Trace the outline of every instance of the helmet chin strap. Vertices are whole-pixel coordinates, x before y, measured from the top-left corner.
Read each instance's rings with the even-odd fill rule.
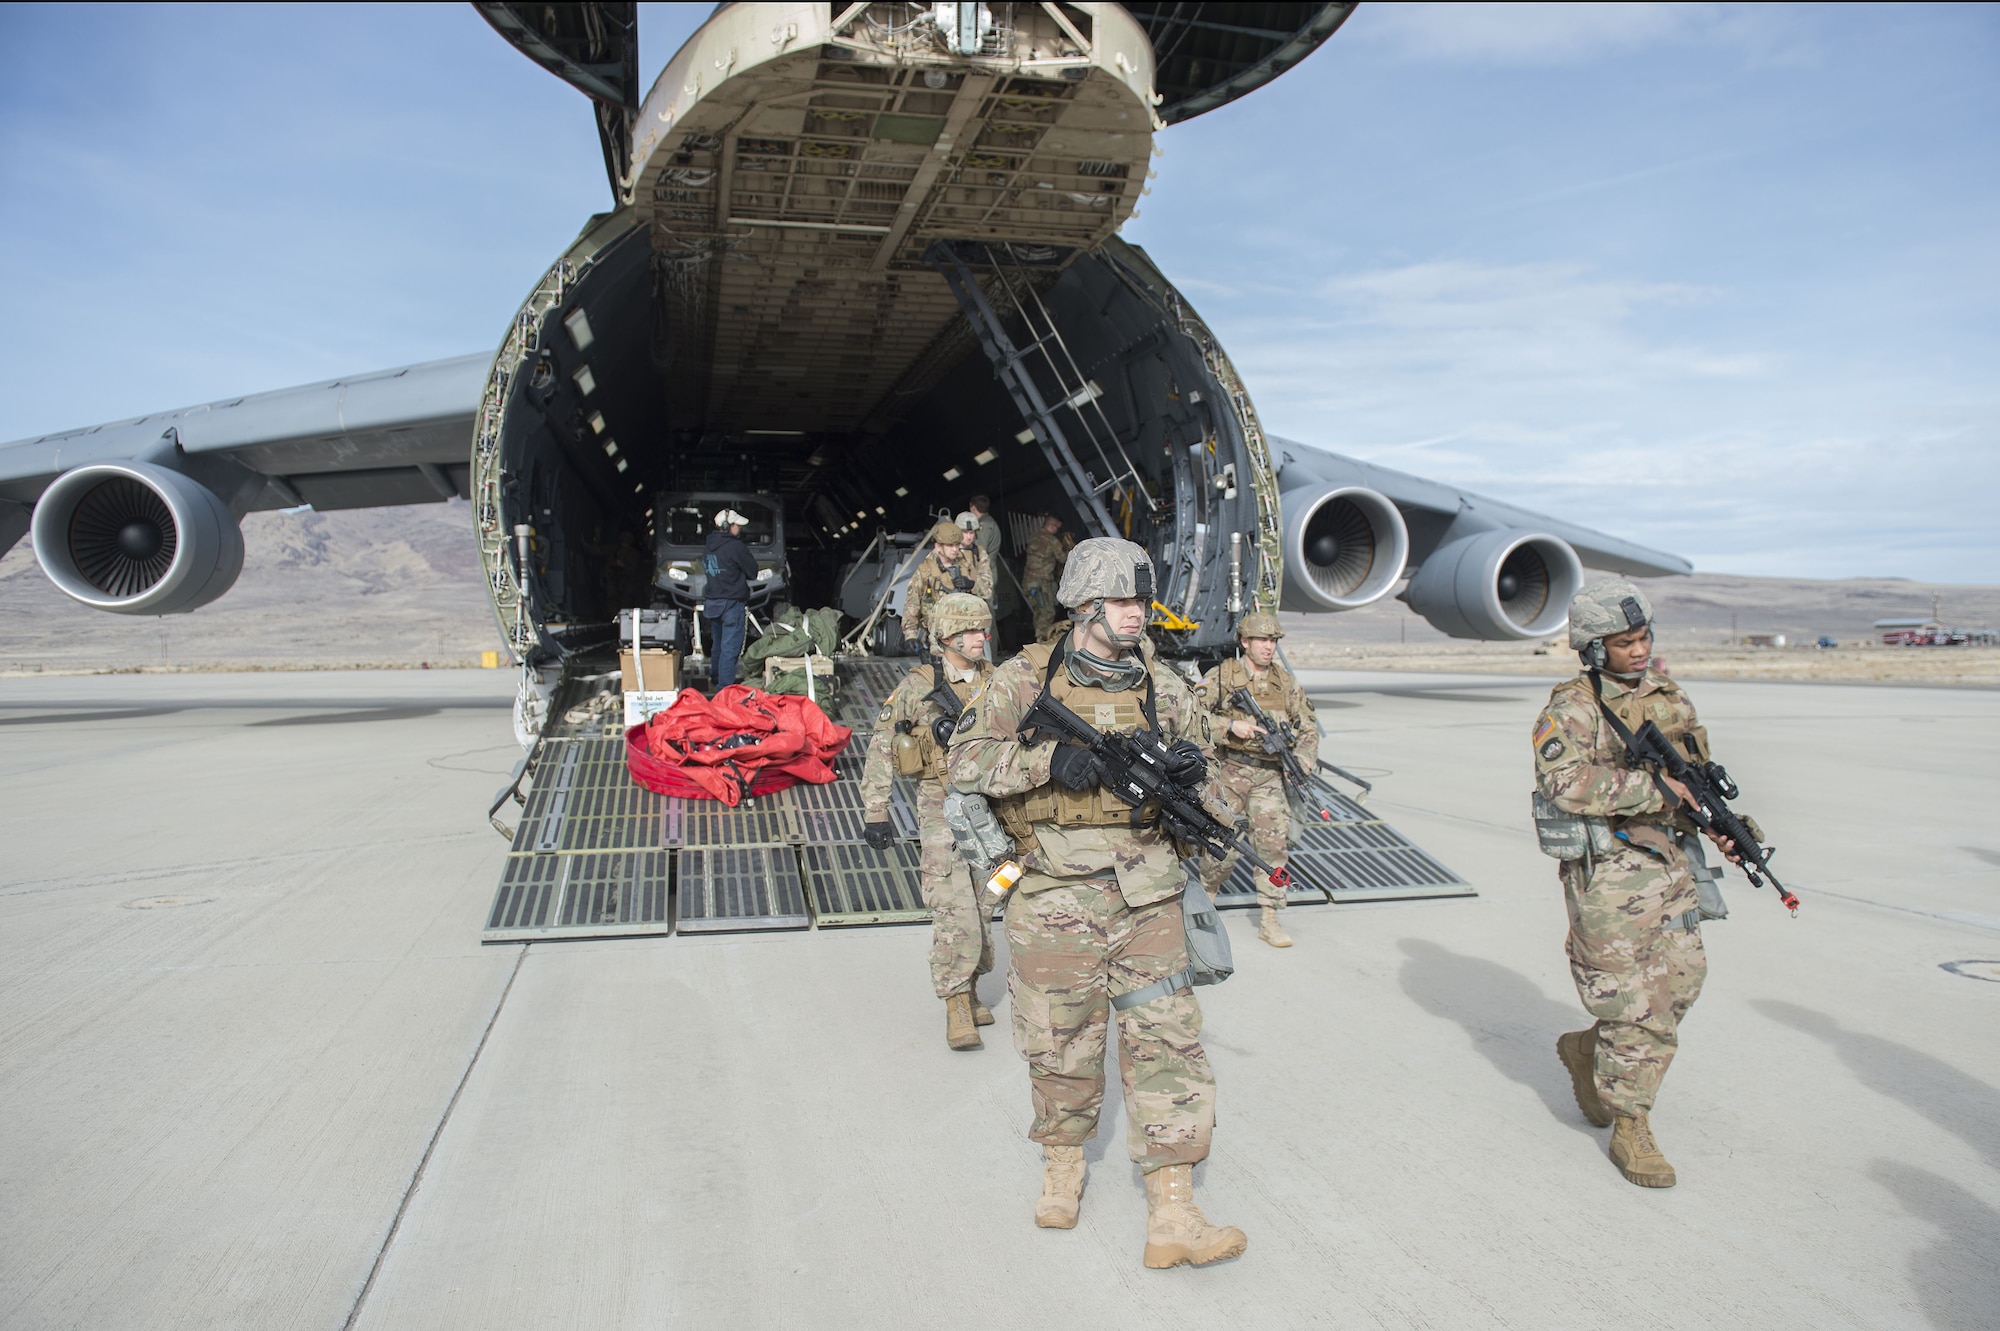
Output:
[[[1111,625],[1106,615],[1104,598],[1098,598],[1092,603],[1094,607],[1090,614],[1079,622],[1079,627],[1087,628],[1093,623],[1100,625],[1106,638],[1121,655],[1135,650],[1143,640],[1143,627],[1139,633],[1128,635],[1119,634]]]
[[[1092,613],[1075,622],[1085,633],[1093,622],[1100,624],[1117,651],[1117,656],[1108,660],[1080,646],[1072,645],[1064,658],[1064,668],[1076,683],[1116,692],[1133,687],[1144,679],[1146,672],[1143,657],[1137,653],[1138,638],[1127,639],[1113,632],[1105,619],[1103,601],[1099,598]]]

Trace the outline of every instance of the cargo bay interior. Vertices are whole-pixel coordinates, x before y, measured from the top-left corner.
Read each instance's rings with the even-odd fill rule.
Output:
[[[1152,110],[1128,81],[1072,66],[1069,77],[1010,77],[829,58],[829,47],[770,62],[695,104],[674,153],[656,152],[629,208],[597,217],[524,305],[489,388],[478,444],[496,463],[482,509],[496,584],[526,555],[526,601],[514,626],[519,651],[598,637],[620,597],[599,566],[623,534],[651,549],[660,493],[735,490],[775,494],[784,507],[795,604],[832,604],[838,569],[882,530],[918,530],[983,491],[1002,513],[1057,513],[1076,534],[1127,534],[1160,556],[1164,611],[1187,643],[1227,630],[1223,533],[1258,531],[1261,487],[1237,482],[1262,465],[1255,416],[1219,346],[1145,255],[1113,234],[1136,202],[1151,154]],[[1235,567],[1239,584],[1261,574],[1255,547]],[[1065,41],[1054,27],[1016,40]]]

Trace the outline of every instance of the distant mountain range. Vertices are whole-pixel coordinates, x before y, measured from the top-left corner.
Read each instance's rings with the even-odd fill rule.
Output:
[[[90,611],[67,600],[41,575],[26,539],[0,560],[0,671],[231,667],[263,668],[476,663],[481,652],[501,645],[480,573],[469,505],[458,502],[387,509],[253,514],[244,520],[246,569],[232,591],[202,611],[159,619],[126,617]],[[2000,626],[2000,587],[1932,585],[1893,579],[1811,580],[1699,574],[1643,583],[1656,608],[1664,648],[1680,640],[1719,645],[1731,634],[1780,633],[1809,642],[1823,632],[1847,642],[1866,637],[1877,618],[1927,616],[1936,593],[1944,621],[1964,626]],[[1367,644],[1449,642],[1394,600],[1336,616],[1284,616],[1288,628],[1319,642]]]

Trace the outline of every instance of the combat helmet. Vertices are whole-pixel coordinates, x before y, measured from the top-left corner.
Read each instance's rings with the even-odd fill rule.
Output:
[[[1113,537],[1093,537],[1079,542],[1069,556],[1056,597],[1063,606],[1073,609],[1100,599],[1137,599],[1150,603],[1156,593],[1152,560],[1147,551],[1136,543]]]
[[[930,536],[933,543],[940,546],[955,547],[962,543],[964,532],[956,523],[941,519],[932,528]]]
[[[1281,639],[1285,634],[1276,615],[1266,611],[1257,611],[1244,616],[1237,626],[1236,635],[1239,640],[1253,638]]]
[[[1588,585],[1573,598],[1569,607],[1569,645],[1580,652],[1587,651],[1593,642],[1652,624],[1653,616],[1650,604],[1638,587],[1626,579],[1611,579]]]
[[[939,643],[948,643],[959,634],[974,630],[991,631],[991,616],[987,603],[971,593],[952,592],[939,599],[930,612],[932,630]]]

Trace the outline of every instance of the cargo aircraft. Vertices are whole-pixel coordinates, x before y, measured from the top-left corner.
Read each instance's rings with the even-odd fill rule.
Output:
[[[688,570],[664,555],[688,544],[692,497],[720,492],[761,498],[790,600],[813,605],[835,601],[837,570],[885,532],[918,530],[981,490],[1010,515],[1056,514],[1082,534],[1126,536],[1151,548],[1161,572],[1153,623],[1163,651],[1186,656],[1220,653],[1250,606],[1335,613],[1400,592],[1413,611],[1452,636],[1506,640],[1558,633],[1585,565],[1642,576],[1690,572],[1682,559],[1439,484],[1267,434],[1226,350],[1165,272],[1117,233],[1145,194],[1160,131],[1254,91],[1302,61],[1342,25],[1352,4],[720,4],[642,96],[634,4],[477,4],[507,41],[591,99],[613,201],[537,279],[492,352],[369,373],[0,445],[0,553],[30,532],[41,568],[68,597],[114,614],[191,612],[225,594],[242,568],[245,512],[469,500],[499,630],[524,669],[521,716],[534,717],[568,661],[610,640],[618,593],[600,573],[613,544],[653,552],[655,601],[687,600]]]

